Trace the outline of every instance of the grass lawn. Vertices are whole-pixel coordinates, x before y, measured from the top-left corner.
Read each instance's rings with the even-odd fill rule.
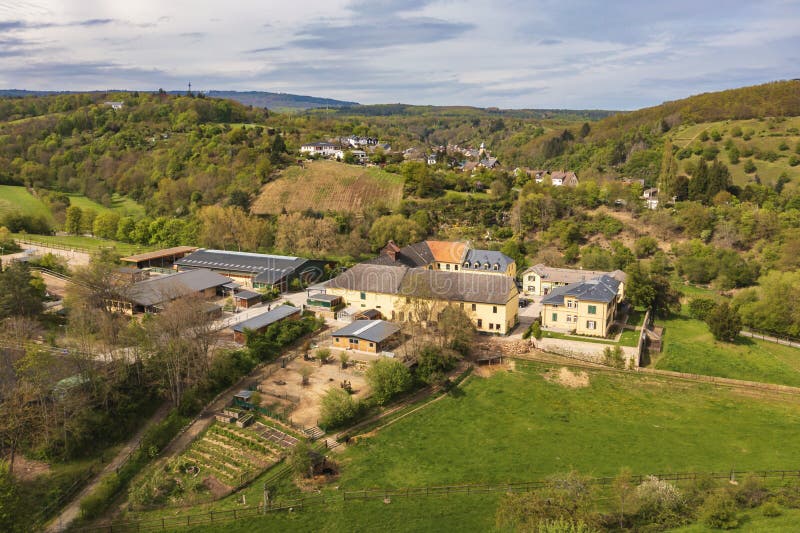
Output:
[[[149,246],[143,246],[116,241],[91,237],[70,235],[60,236],[52,236],[29,234],[13,234],[14,237],[44,244],[48,244],[79,249],[85,249],[91,252],[98,251],[103,248],[115,248],[118,253],[125,255],[130,255],[155,249],[157,247]]]
[[[115,193],[112,198],[110,207],[105,206],[92,200],[85,196],[76,194],[69,194],[70,205],[78,206],[82,209],[91,209],[98,213],[102,213],[111,211],[117,213],[121,216],[134,216],[136,217],[144,215],[144,207],[133,200]]]
[[[47,219],[52,222],[52,216],[48,207],[42,201],[30,194],[26,188],[21,186],[0,185],[0,217],[11,211],[18,211],[36,216],[43,216]]]
[[[667,320],[659,320],[655,323],[665,326],[663,353],[654,359],[655,368],[661,369],[739,379],[796,386],[800,386],[800,349],[785,346],[756,339],[740,338],[734,343],[716,342],[704,322],[691,318],[684,312]]]
[[[637,347],[639,336],[639,331],[629,330],[624,330],[620,336],[619,342],[609,339],[592,337],[580,335],[571,335],[554,331],[542,331],[543,337],[560,339],[573,340],[606,345],[613,346],[619,345],[629,347]]]
[[[489,378],[470,377],[462,389],[332,456],[341,466],[340,477],[321,490],[335,498],[337,491],[373,487],[396,487],[533,480],[574,469],[593,476],[613,476],[625,465],[637,473],[692,471],[794,468],[800,448],[795,429],[800,421],[800,404],[782,399],[760,399],[703,384],[684,383],[651,376],[588,371],[590,386],[572,389],[546,380],[541,376],[551,365],[518,361],[513,372],[499,371]],[[391,531],[433,531],[457,527],[466,531],[484,531],[492,527],[497,495],[462,495],[436,498],[393,499],[392,503],[336,501],[328,507],[309,507],[291,514],[273,515],[256,521],[265,529],[307,531],[374,530],[378,524]],[[209,507],[144,512],[140,518],[196,514]],[[248,506],[260,501],[262,484],[258,480],[245,491]],[[287,480],[276,492],[278,498],[296,496]],[[253,520],[223,525],[225,531],[243,531]],[[232,508],[240,494],[214,505],[216,509]],[[212,526],[195,531],[218,531]]]
[[[444,195],[444,199],[450,201],[465,201],[470,199],[473,200],[487,200],[491,198],[490,194],[485,192],[462,192],[451,190],[447,190]]]

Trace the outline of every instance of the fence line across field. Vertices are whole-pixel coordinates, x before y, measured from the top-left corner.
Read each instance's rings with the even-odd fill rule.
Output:
[[[471,484],[394,488],[370,488],[350,491],[344,490],[328,495],[316,495],[278,502],[227,510],[211,511],[190,515],[116,522],[80,529],[84,531],[124,532],[131,531],[163,531],[171,529],[226,522],[246,518],[252,518],[274,512],[298,510],[308,506],[330,505],[338,502],[351,501],[384,500],[394,498],[429,497],[464,494],[511,493],[530,492],[544,488],[548,483],[547,479],[534,481],[484,484]],[[739,478],[750,476],[773,480],[800,479],[800,470],[774,470],[711,472],[691,472],[633,475],[631,479],[633,483],[639,484],[651,477],[674,483],[693,481],[703,478],[733,481]],[[611,486],[615,477],[590,478],[590,484],[602,487]],[[287,473],[289,469],[285,468],[280,473]]]

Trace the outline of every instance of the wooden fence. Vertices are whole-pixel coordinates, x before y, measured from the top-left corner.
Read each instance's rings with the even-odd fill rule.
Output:
[[[542,489],[549,483],[546,479],[533,481],[486,484],[468,484],[399,488],[375,488],[314,495],[253,506],[188,515],[139,520],[121,521],[80,529],[82,531],[127,532],[138,531],[163,531],[209,524],[221,524],[230,521],[256,517],[276,512],[300,510],[307,507],[326,506],[341,502],[352,502],[406,498],[437,497],[453,495],[475,495],[495,493],[516,493],[529,492]],[[724,472],[694,472],[631,475],[632,484],[640,484],[651,476],[676,484],[704,479],[731,481],[748,476],[754,476],[767,480],[779,480],[800,479],[800,470],[780,470],[738,471],[733,470]],[[615,478],[611,477],[590,478],[589,483],[598,487],[609,487]]]

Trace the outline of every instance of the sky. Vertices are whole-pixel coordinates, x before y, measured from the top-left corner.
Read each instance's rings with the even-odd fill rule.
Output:
[[[639,0],[263,0],[195,1],[171,0],[0,0],[0,88],[47,90],[184,89],[190,81],[194,90],[264,90],[342,99],[364,103],[401,103],[515,108],[635,109],[703,92],[800,77],[800,0],[672,0],[668,2]]]

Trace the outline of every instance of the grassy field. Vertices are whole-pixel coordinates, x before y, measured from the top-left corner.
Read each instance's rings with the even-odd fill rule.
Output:
[[[393,209],[397,207],[402,199],[403,189],[403,178],[398,175],[385,172],[376,167],[363,167],[330,161],[305,161],[305,167],[293,166],[284,171],[279,178],[265,185],[253,205],[252,210],[254,214],[281,214],[284,209],[288,212],[303,211],[307,209],[318,211],[344,211],[358,213],[371,206],[380,204]]]
[[[53,221],[52,213],[46,204],[28,191],[24,186],[0,185],[0,216],[10,211],[19,211],[26,214],[45,216],[49,221]],[[107,207],[90,199],[85,196],[77,194],[68,194],[70,205],[74,205],[84,209],[91,209],[99,213],[110,211],[116,212],[122,216],[144,216],[144,207],[129,198],[115,194],[112,198],[111,206]]]
[[[765,517],[761,512],[761,508],[744,511],[740,515],[741,527],[733,531],[745,533],[793,533],[798,531],[798,522],[800,522],[800,510],[796,509],[782,509],[779,517]],[[672,530],[676,533],[698,533],[710,531],[708,527],[698,523],[680,529]]]
[[[733,120],[682,126],[672,135],[673,142],[680,148],[699,145],[706,147],[714,146],[720,150],[719,158],[728,166],[735,184],[742,185],[753,181],[754,174],[747,174],[744,170],[744,162],[750,158],[757,167],[757,173],[763,184],[773,185],[781,174],[785,171],[797,187],[800,182],[800,165],[791,168],[787,160],[793,155],[800,157],[794,149],[800,141],[800,117],[789,117],[785,121],[765,120]],[[764,151],[773,151],[781,157],[773,162],[741,155],[739,164],[730,164],[724,145],[731,138],[741,153],[747,147]],[[704,130],[710,134],[714,129],[723,136],[719,141],[709,140],[701,143],[700,136]],[[741,137],[732,137],[731,132],[737,125],[743,132],[752,131],[752,139],[746,140]],[[682,168],[685,169],[688,162],[697,162],[700,156],[695,155],[680,162]],[[781,143],[788,145],[788,150],[779,150]]]
[[[610,476],[626,465],[638,473],[748,469],[794,468],[800,448],[795,429],[800,421],[800,404],[781,398],[758,398],[707,385],[680,382],[649,376],[588,371],[589,387],[571,388],[543,377],[550,365],[517,361],[514,372],[498,371],[489,378],[471,377],[460,390],[354,444],[332,458],[341,465],[340,477],[321,490],[335,498],[337,491],[374,487],[396,487],[535,480],[574,468],[589,475]],[[492,524],[496,497],[452,497],[383,502],[338,502],[326,508],[312,507],[296,513],[263,518],[263,526],[296,530],[370,530],[377,519],[390,526],[389,530],[440,530],[451,522],[468,531],[486,530]],[[194,514],[210,507],[145,512],[142,518]],[[249,506],[260,501],[262,486],[258,480],[244,492]],[[232,508],[242,497],[238,495],[214,505],[216,509]],[[277,491],[277,498],[297,496],[288,485]]]
[[[67,235],[51,236],[28,234],[14,234],[15,238],[23,239],[45,245],[53,245],[57,247],[63,247],[79,249],[83,249],[92,252],[98,251],[104,248],[114,248],[119,253],[123,255],[129,255],[141,253],[155,249],[158,247],[131,244],[118,241],[83,236]]]
[[[5,185],[0,185],[0,217],[11,211],[18,211],[36,216],[43,216],[52,222],[52,216],[48,207],[40,200],[29,193],[25,187]]]
[[[800,386],[800,349],[785,346],[756,339],[740,338],[734,343],[716,342],[704,322],[690,318],[685,311],[667,320],[658,320],[656,324],[665,326],[663,353],[654,360],[654,367],[660,369],[795,386]]]

